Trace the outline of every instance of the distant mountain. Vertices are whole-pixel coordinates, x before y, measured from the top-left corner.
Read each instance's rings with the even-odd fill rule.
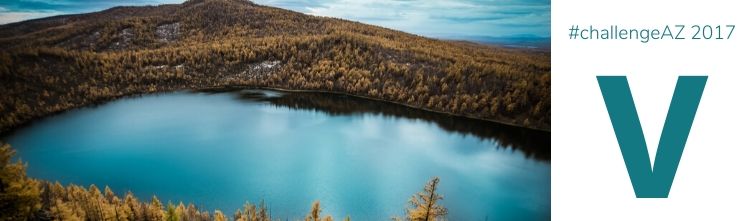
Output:
[[[489,36],[472,36],[469,35],[465,36],[447,36],[441,37],[438,39],[451,40],[461,40],[468,41],[485,44],[516,48],[523,48],[530,49],[545,50],[550,51],[551,40],[550,37],[541,37],[533,35],[523,35],[503,36],[499,37]]]
[[[0,32],[0,131],[7,131],[33,119],[69,109],[133,94],[190,89],[218,88],[229,86],[256,87],[337,92],[393,102],[419,108],[550,131],[550,51],[488,46],[473,43],[437,40],[370,25],[333,18],[312,16],[278,8],[264,6],[241,0],[191,0],[181,4],[135,7],[117,7],[94,13],[58,16],[2,25]]]

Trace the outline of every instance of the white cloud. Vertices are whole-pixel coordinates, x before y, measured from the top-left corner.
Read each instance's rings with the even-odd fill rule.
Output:
[[[465,36],[476,36],[503,37],[521,35],[550,36],[550,1],[542,0],[254,0],[259,4],[268,5],[290,9],[313,15],[342,18],[385,27],[430,37],[443,37],[447,38]],[[135,5],[173,3],[178,3],[183,0],[136,0],[124,3],[119,0],[102,0],[93,2],[78,0],[24,0],[43,3],[52,8],[31,8],[17,9],[5,7],[4,3],[0,3],[0,24],[55,15],[95,11],[118,5]]]
[[[0,7],[0,24],[6,24],[21,21],[38,18],[48,17],[51,16],[63,14],[62,12],[56,11],[47,10],[35,11],[10,11],[4,8]]]
[[[98,11],[117,6],[146,5],[152,5],[180,3],[185,0],[135,0],[131,1],[113,0],[99,0],[95,1],[73,0],[3,0],[0,4],[0,24],[4,24],[45,17],[64,14],[72,14]]]
[[[321,1],[302,6],[301,12],[314,15],[343,18],[432,37],[443,37],[459,35],[486,36],[499,37],[517,35],[527,35],[548,36],[550,31],[550,5],[542,2],[513,1],[505,2],[484,2],[449,0],[417,0],[409,1],[387,0],[332,0],[328,1]],[[278,4],[274,1],[260,2],[260,4]],[[281,7],[288,7],[289,3],[285,2]]]

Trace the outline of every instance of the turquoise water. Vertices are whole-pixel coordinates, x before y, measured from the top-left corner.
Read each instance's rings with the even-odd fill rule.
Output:
[[[156,193],[163,202],[193,202],[204,210],[220,209],[230,215],[245,202],[267,201],[274,218],[293,220],[303,218],[314,200],[320,200],[324,214],[330,214],[339,220],[349,214],[353,220],[387,220],[393,216],[403,216],[409,197],[422,189],[429,177],[438,176],[442,179],[438,191],[445,196],[442,205],[448,208],[450,220],[548,220],[550,215],[550,134],[424,112],[396,105],[337,95],[285,93],[270,91],[245,90],[225,92],[179,92],[122,99],[97,106],[75,110],[41,120],[18,130],[4,138],[18,151],[18,156],[28,163],[28,173],[33,177],[83,185],[109,185],[118,195],[130,191],[143,200]]]

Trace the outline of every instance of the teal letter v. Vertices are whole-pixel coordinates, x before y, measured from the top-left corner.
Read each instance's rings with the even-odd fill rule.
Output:
[[[661,135],[653,167],[650,167],[650,160],[644,136],[626,76],[597,76],[598,81],[621,152],[633,187],[637,198],[667,198],[688,136],[707,80],[707,76],[679,76]]]

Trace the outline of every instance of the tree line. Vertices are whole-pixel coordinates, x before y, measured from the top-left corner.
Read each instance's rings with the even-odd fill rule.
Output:
[[[226,214],[219,210],[211,212],[200,210],[193,204],[186,205],[181,202],[177,204],[169,203],[165,205],[155,195],[148,201],[140,200],[130,192],[121,197],[116,194],[107,186],[103,192],[95,185],[91,185],[87,188],[72,183],[65,187],[58,182],[43,181],[31,178],[26,175],[26,164],[18,160],[12,163],[12,158],[15,152],[8,144],[1,144],[0,149],[0,220],[55,220],[74,221],[78,220],[151,221],[223,221],[231,219],[238,221],[263,221],[282,220],[272,216],[270,210],[263,201],[258,204],[246,203],[232,215]],[[437,176],[428,181],[423,190],[413,195],[409,201],[410,206],[406,210],[405,218],[392,217],[393,220],[402,220],[423,221],[444,219],[447,214],[447,209],[437,203],[444,197],[436,192],[439,181]],[[321,205],[319,201],[314,201],[309,212],[305,215],[304,221],[334,221],[332,216],[323,214]],[[351,221],[351,217],[346,217],[342,220]]]

